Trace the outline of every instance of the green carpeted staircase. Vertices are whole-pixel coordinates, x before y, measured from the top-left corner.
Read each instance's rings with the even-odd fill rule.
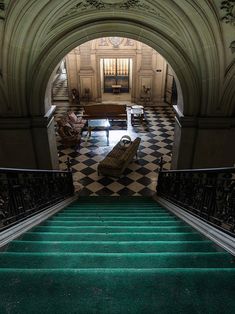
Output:
[[[42,313],[114,314],[189,313],[235,313],[235,270],[234,257],[224,251],[149,198],[135,197],[92,197],[80,199],[65,209],[10,243],[0,255],[0,313]]]

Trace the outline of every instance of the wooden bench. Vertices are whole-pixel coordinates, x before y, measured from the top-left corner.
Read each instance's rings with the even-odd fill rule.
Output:
[[[88,105],[84,106],[84,110],[83,117],[85,119],[100,119],[119,120],[123,120],[127,121],[127,114],[126,105],[122,104],[95,104],[93,105]]]

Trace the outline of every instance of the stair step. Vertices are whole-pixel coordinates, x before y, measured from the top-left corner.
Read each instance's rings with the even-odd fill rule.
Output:
[[[68,221],[60,220],[48,220],[42,223],[41,224],[41,225],[46,226],[61,226],[61,227],[65,226],[69,226],[73,227],[78,226],[89,226],[93,227],[100,226],[157,226],[155,227],[160,226],[158,227],[165,226],[186,226],[184,225],[186,224],[181,221],[177,220],[171,221],[148,221],[144,220],[140,221],[117,221],[119,220],[114,221],[106,220],[107,221],[97,220],[84,220],[82,221],[78,220],[76,221],[72,220]]]
[[[36,314],[47,313],[63,314],[67,313],[138,314],[142,313],[151,314],[160,313],[164,314],[181,313],[185,314],[200,313],[235,313],[234,293],[235,289],[235,267],[234,258],[149,198],[135,197],[90,197],[80,199],[65,209],[10,243],[0,255],[0,296],[0,312],[8,313],[32,313]]]
[[[234,293],[235,289],[235,269],[224,269],[158,269],[85,269],[73,270],[69,269],[51,270],[40,269],[8,270],[0,269],[1,285],[1,309],[8,309],[8,313],[54,313],[58,314],[73,313],[82,313],[122,314],[126,313],[131,314],[143,313],[150,314],[161,313],[165,314],[180,313],[186,314],[199,313],[235,313]]]
[[[179,232],[189,232],[194,230],[189,226],[162,226],[158,227],[146,226],[108,226],[110,227],[104,226],[98,226],[94,227],[90,226],[74,226],[76,227],[66,226],[61,227],[55,226],[37,226],[32,229],[32,232],[48,232],[52,233],[57,232],[61,233],[61,236],[63,236],[63,233],[86,233],[84,232],[93,233],[118,233],[116,232],[123,233],[132,232],[136,233],[140,233],[165,232],[172,233]]]
[[[165,211],[158,211],[154,209],[152,210],[140,210],[132,209],[134,210],[127,209],[129,210],[124,210],[124,209],[120,211],[121,210],[110,209],[104,210],[98,209],[100,210],[90,209],[83,210],[79,209],[74,210],[68,209],[66,209],[58,213],[59,214],[101,214],[106,214],[110,213],[115,214],[125,214],[123,215],[130,214],[141,214],[145,215],[146,214],[168,215],[172,216],[174,215]]]
[[[122,217],[124,216],[112,217],[97,216],[89,217],[85,216],[75,217],[76,216],[68,217],[54,216],[50,218],[49,221],[58,221],[56,220],[63,221],[84,221],[103,221],[130,221],[128,222],[137,221],[157,221],[155,222],[162,221],[177,221],[177,218],[173,217],[168,217],[170,218],[164,217],[160,217],[156,218],[155,216],[153,217]]]
[[[134,210],[138,210],[142,211],[147,210],[145,211],[152,210],[153,210],[161,212],[167,212],[169,211],[163,208],[163,207],[152,204],[153,205],[134,204],[128,204],[127,206],[123,206],[119,204],[117,204],[111,203],[113,204],[101,205],[94,205],[96,204],[90,205],[81,205],[73,206],[71,205],[66,207],[64,210],[85,210],[83,211],[90,210],[103,210],[101,211],[109,210],[128,211]]]
[[[0,262],[1,268],[23,268],[64,269],[97,268],[140,268],[149,269],[160,268],[201,268],[226,267],[235,268],[234,260],[228,253],[220,252],[202,252],[196,253],[192,252],[188,253],[112,253],[34,253],[22,253],[3,252],[0,256]]]
[[[103,241],[57,241],[51,242],[47,241],[41,242],[43,241],[26,241],[16,240],[11,242],[7,249],[8,252],[89,252],[112,253],[131,253],[172,252],[213,252],[218,251],[218,247],[212,244],[211,241],[141,241],[138,242],[134,241],[119,242]]]
[[[93,241],[91,240],[98,241],[145,241],[143,240],[150,241],[168,241],[173,240],[177,241],[184,240],[200,240],[205,238],[203,236],[195,232],[170,233],[165,232],[157,233],[132,233],[134,232],[126,233],[66,233],[60,234],[62,233],[32,232],[28,232],[22,236],[21,239],[35,241],[33,240],[44,241],[58,241],[62,240],[67,241],[71,240],[72,241]]]
[[[175,217],[167,213],[163,214],[147,213],[113,213],[109,212],[105,213],[97,213],[99,212],[90,213],[88,212],[84,214],[85,213],[70,213],[63,212],[55,214],[55,217],[97,217],[124,217],[122,218],[128,217],[132,218],[136,217],[136,218],[140,217],[149,218],[166,218],[164,217],[168,218]]]

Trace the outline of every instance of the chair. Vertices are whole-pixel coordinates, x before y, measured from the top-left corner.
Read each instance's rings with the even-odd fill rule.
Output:
[[[73,111],[69,110],[67,113],[67,121],[73,128],[81,133],[82,133],[84,127],[87,122],[87,120],[86,120],[81,117],[77,117],[75,113]]]
[[[63,145],[66,147],[75,147],[76,150],[80,145],[81,141],[81,137],[79,133],[75,132],[74,131],[72,128],[66,125],[62,126],[61,125],[58,129],[58,134],[60,135],[62,144]]]

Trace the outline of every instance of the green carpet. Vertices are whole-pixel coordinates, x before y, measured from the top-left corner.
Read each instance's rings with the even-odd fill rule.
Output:
[[[65,209],[10,243],[0,255],[0,314],[7,313],[41,313],[60,314],[64,313],[95,314],[156,314],[191,313],[210,314],[235,313],[235,270],[234,257],[224,251],[149,198],[139,197],[91,197],[80,199]]]

